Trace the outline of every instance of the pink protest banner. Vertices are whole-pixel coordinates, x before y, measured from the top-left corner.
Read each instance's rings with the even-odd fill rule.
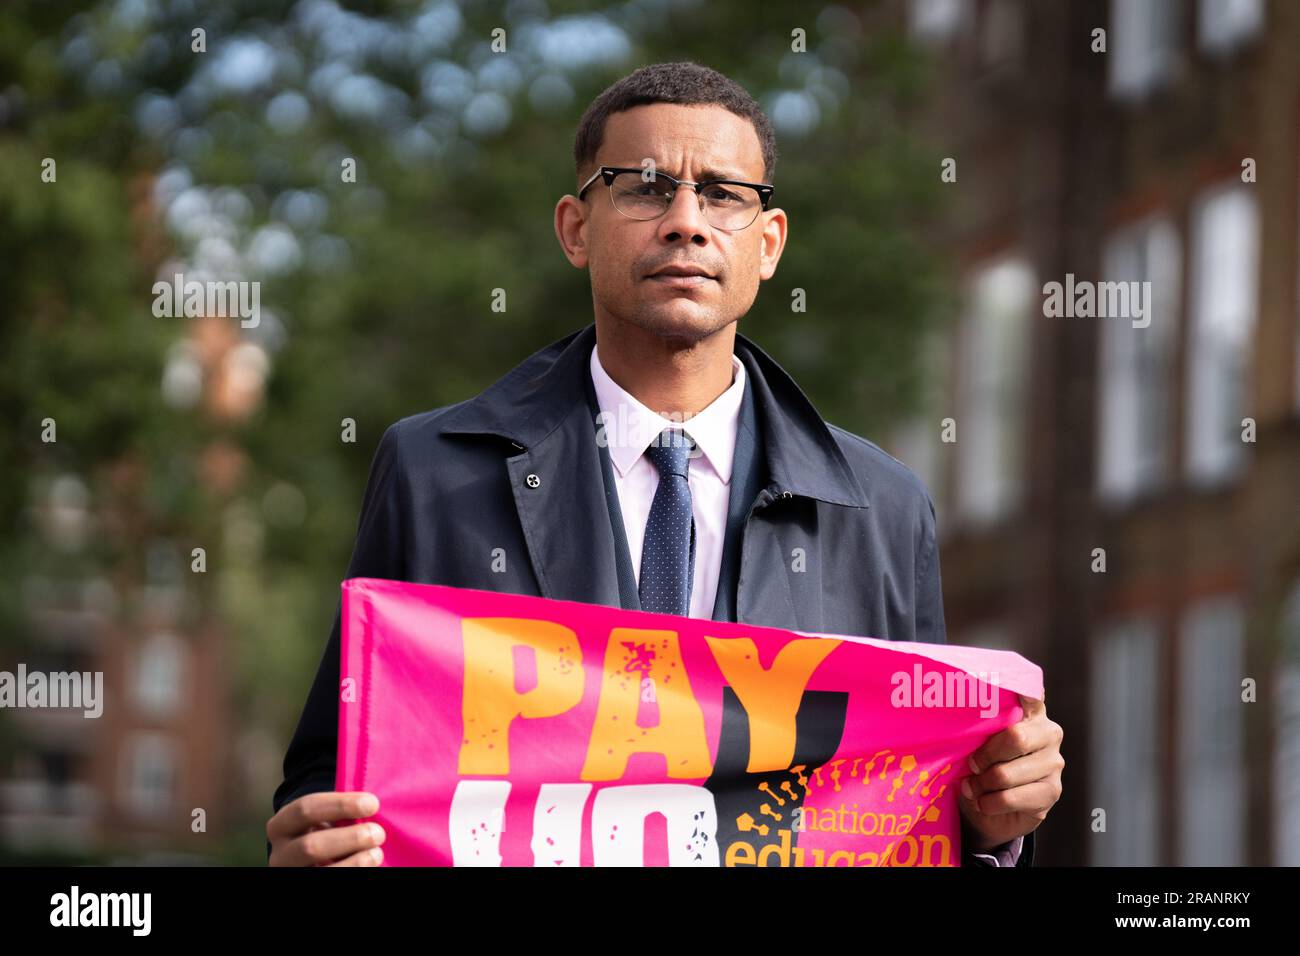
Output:
[[[344,581],[337,789],[374,791],[382,805],[374,819],[387,830],[384,865],[645,866],[956,866],[961,862],[957,787],[969,771],[966,758],[988,738],[1023,716],[1016,694],[1042,698],[1042,670],[1013,652],[805,633],[509,594],[372,579]]]

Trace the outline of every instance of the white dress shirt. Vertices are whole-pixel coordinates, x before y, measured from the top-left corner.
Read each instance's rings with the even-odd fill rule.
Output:
[[[726,527],[734,453],[746,375],[743,363],[732,353],[733,383],[703,411],[682,422],[673,422],[652,411],[612,380],[599,361],[598,346],[592,349],[590,366],[594,387],[605,425],[604,434],[613,469],[630,558],[639,588],[640,566],[646,525],[661,474],[644,452],[665,428],[683,428],[695,441],[698,447],[687,468],[695,527],[695,562],[688,617],[711,619],[716,598]]]

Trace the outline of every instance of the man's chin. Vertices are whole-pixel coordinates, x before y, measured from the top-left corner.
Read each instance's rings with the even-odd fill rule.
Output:
[[[692,345],[718,332],[735,321],[719,316],[713,308],[705,308],[693,302],[680,301],[641,312],[641,319],[637,323],[640,327],[661,337],[688,345]]]

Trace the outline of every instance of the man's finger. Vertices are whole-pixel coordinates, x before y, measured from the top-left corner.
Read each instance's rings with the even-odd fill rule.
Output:
[[[366,792],[320,792],[306,795],[288,804],[272,817],[267,826],[267,837],[273,844],[279,839],[291,839],[309,831],[315,824],[326,824],[341,820],[360,819],[371,816],[378,811],[379,803],[376,795]]]
[[[986,793],[975,798],[974,803],[980,813],[990,816],[995,816],[1015,812],[1034,812],[1049,810],[1060,796],[1056,784],[1050,780],[1042,780],[1028,785]]]
[[[378,866],[383,860],[383,850],[377,847],[357,852],[342,860],[327,865],[333,867],[368,866]]]
[[[1022,719],[1029,719],[1046,713],[1044,700],[1029,697],[1022,695],[1018,695],[1020,704],[1024,711],[1024,715]]]
[[[1049,778],[1063,767],[1063,761],[1057,753],[1042,750],[993,765],[980,774],[967,776],[963,781],[963,793],[968,782],[972,795],[976,798],[986,793],[1022,786]]]
[[[302,835],[284,845],[278,862],[283,865],[300,866],[325,864],[336,861],[380,845],[385,838],[384,829],[375,823],[361,823],[349,826],[324,828]]]
[[[1046,718],[1040,717],[1035,719],[1020,721],[991,736],[972,754],[968,761],[972,773],[982,773],[992,765],[1017,758],[1051,745],[1051,736]]]

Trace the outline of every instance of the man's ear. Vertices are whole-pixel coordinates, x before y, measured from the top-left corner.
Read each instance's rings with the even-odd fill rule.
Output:
[[[554,226],[557,239],[566,257],[575,268],[586,268],[588,264],[587,230],[588,222],[587,218],[588,206],[571,194],[562,197],[556,205],[554,215]]]
[[[765,210],[761,217],[763,226],[761,242],[759,275],[761,280],[768,280],[774,275],[786,241],[788,224],[786,213],[780,208]]]

